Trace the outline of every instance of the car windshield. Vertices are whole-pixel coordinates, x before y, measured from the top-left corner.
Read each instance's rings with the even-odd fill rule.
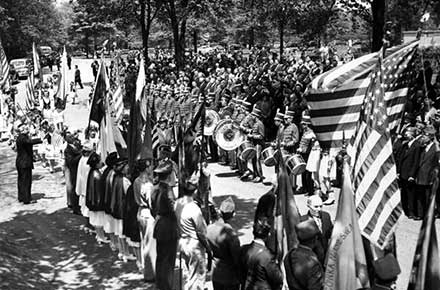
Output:
[[[15,67],[19,67],[26,66],[26,61],[24,60],[13,60],[12,62],[11,60],[11,65],[13,65]]]

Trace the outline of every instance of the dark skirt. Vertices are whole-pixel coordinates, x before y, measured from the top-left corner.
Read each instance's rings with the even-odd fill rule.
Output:
[[[125,202],[125,209],[123,221],[123,232],[124,236],[128,237],[132,242],[140,242],[140,235],[139,226],[137,218],[137,215],[139,207],[135,200],[134,195],[133,186],[130,186],[127,192]]]

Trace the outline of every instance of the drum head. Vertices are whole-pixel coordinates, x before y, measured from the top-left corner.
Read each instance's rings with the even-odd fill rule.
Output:
[[[267,147],[269,148],[264,149],[261,154],[262,154],[262,158],[265,165],[269,167],[275,166],[276,162],[276,161],[274,157],[274,152],[275,152],[273,148],[271,147]]]

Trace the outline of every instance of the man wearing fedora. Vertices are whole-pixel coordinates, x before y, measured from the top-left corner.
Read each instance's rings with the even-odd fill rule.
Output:
[[[17,180],[18,190],[18,201],[27,204],[31,203],[32,199],[31,194],[32,176],[33,162],[33,145],[37,144],[42,143],[41,139],[31,139],[29,133],[29,129],[27,125],[23,123],[18,128],[19,134],[16,140],[16,148],[17,154],[16,161],[16,165],[18,176]]]

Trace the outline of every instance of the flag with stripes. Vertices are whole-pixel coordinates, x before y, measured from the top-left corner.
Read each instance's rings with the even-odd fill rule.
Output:
[[[393,155],[390,129],[394,128],[396,119],[400,117],[404,107],[404,99],[401,92],[406,92],[414,74],[408,70],[412,65],[414,54],[417,46],[411,45],[384,60],[382,51],[378,52],[377,64],[369,78],[369,85],[365,92],[365,97],[361,106],[359,123],[356,128],[356,133],[351,140],[351,147],[348,151],[352,161],[353,188],[355,193],[355,205],[359,220],[359,226],[363,235],[379,248],[383,248],[394,230],[402,211],[400,200],[400,192],[398,184],[396,167]]]
[[[113,102],[115,117],[116,122],[119,124],[122,119],[123,115],[124,106],[123,102],[123,98],[122,89],[120,85],[119,84],[116,90],[113,94]]]
[[[9,74],[9,69],[10,69],[2,44],[0,39],[0,89],[5,84],[8,78]]]
[[[28,111],[34,109],[35,105],[34,86],[32,80],[33,79],[31,75],[30,74],[26,81],[25,86],[25,91],[26,95],[25,100],[25,104],[24,108]]]
[[[344,139],[349,140],[354,135],[362,104],[370,82],[369,76],[376,66],[378,59],[377,53],[371,53],[317,76],[312,82],[307,91],[306,98],[314,131],[323,148],[341,148],[344,143]],[[384,63],[386,76],[384,78],[385,104],[387,108],[388,119],[391,132],[398,127],[408,90],[407,79],[415,80],[416,75],[413,66],[418,41],[388,49]]]

